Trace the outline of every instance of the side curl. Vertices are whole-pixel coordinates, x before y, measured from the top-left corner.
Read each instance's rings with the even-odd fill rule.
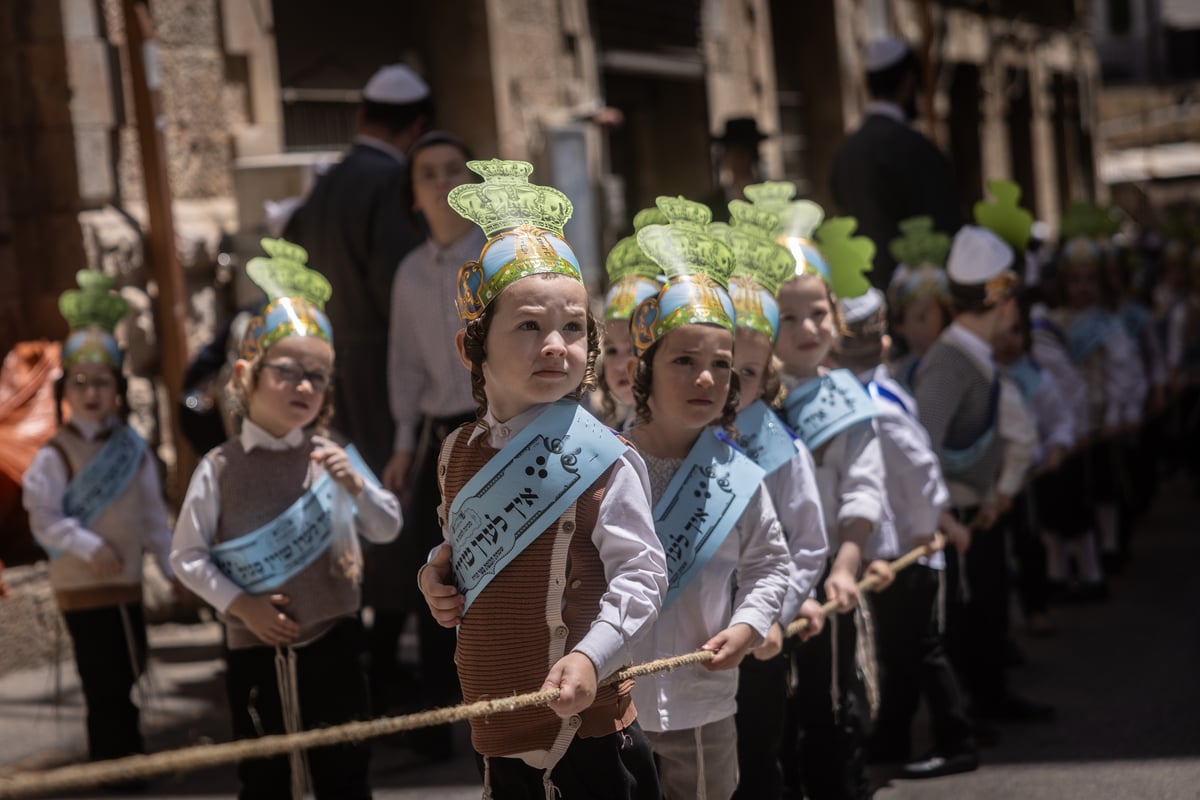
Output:
[[[634,395],[636,418],[638,424],[649,424],[653,418],[648,402],[652,391],[653,377],[653,361],[661,339],[654,343],[639,356],[633,380],[632,390]],[[738,433],[734,424],[740,402],[740,380],[736,372],[731,370],[729,392],[720,417],[714,423],[735,439]]]

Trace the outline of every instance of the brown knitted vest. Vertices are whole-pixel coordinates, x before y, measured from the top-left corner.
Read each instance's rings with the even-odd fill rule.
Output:
[[[603,564],[591,538],[612,467],[496,577],[473,602],[460,624],[455,658],[465,702],[539,691],[550,668],[585,636],[598,613],[600,600],[607,587]],[[577,718],[563,720],[547,707],[526,709],[471,722],[473,746],[484,756],[504,756],[541,751],[565,750],[572,727],[580,737],[597,737],[619,731],[633,722],[637,715],[629,696],[632,680],[615,687],[599,688],[595,702]],[[474,422],[458,428],[443,444],[438,466],[443,496],[442,514],[449,509],[459,491],[498,451],[488,446],[483,436],[468,445]]]
[[[143,538],[146,533],[142,527],[140,495],[136,473],[124,492],[115,499],[88,528],[103,539],[122,561],[123,569],[120,575],[103,579],[95,575],[87,561],[66,551],[50,562],[49,577],[60,607],[64,610],[79,610],[142,601]],[[48,442],[65,460],[69,480],[80,474],[91,459],[98,455],[107,442],[107,437],[98,437],[90,442],[68,424],[61,428]]]
[[[213,467],[220,495],[220,515],[214,544],[238,538],[272,521],[302,495],[320,475],[320,467],[309,458],[314,448],[310,438],[297,448],[280,451],[257,448],[247,453],[239,440],[233,439],[206,455]],[[314,562],[272,592],[286,594],[291,599],[284,611],[301,627],[295,646],[309,643],[321,637],[342,618],[355,614],[360,606],[360,592],[357,583],[335,573],[330,547]],[[238,649],[265,645],[241,621],[231,615],[224,615],[230,649]]]

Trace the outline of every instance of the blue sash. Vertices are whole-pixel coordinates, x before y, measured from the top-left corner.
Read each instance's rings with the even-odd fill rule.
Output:
[[[954,449],[943,445],[941,456],[943,471],[947,478],[962,474],[982,458],[993,442],[996,434],[1000,387],[1000,379],[997,374],[993,379],[990,392],[986,429],[973,443],[962,449]]]
[[[1116,322],[1112,315],[1099,309],[1094,309],[1077,318],[1066,333],[1066,343],[1072,359],[1076,364],[1081,364],[1113,333]]]
[[[1125,327],[1126,332],[1133,341],[1140,344],[1142,340],[1142,334],[1151,323],[1152,319],[1150,312],[1146,307],[1134,302],[1128,302],[1121,307],[1119,312],[1120,318]]]
[[[789,393],[784,403],[786,421],[810,450],[814,451],[838,434],[856,424],[873,418],[877,414],[873,402],[857,376],[845,369],[838,369],[800,385]]]
[[[738,413],[735,423],[738,433],[737,446],[768,475],[795,457],[798,451],[796,437],[770,408],[760,398]]]
[[[1007,368],[1006,375],[1019,389],[1026,403],[1031,402],[1033,396],[1042,385],[1044,378],[1041,368],[1032,357],[1023,356]]]
[[[464,485],[455,498],[449,513],[450,540],[456,584],[465,597],[464,613],[492,579],[565,512],[626,451],[626,444],[575,401],[563,400],[548,407]]]
[[[130,426],[122,424],[116,427],[102,448],[68,484],[63,501],[64,513],[81,521],[85,527],[90,527],[111,503],[124,492],[139,470],[146,448],[146,443]]]
[[[882,399],[887,401],[900,408],[904,413],[910,417],[914,417],[913,411],[901,397],[884,385],[872,379],[867,385],[868,393],[876,400]]]
[[[725,440],[723,435],[710,428],[700,436],[653,509],[655,529],[666,553],[668,573],[668,590],[662,606],[664,612],[708,562],[738,521],[765,475],[761,468]]]
[[[320,476],[306,492],[270,522],[249,533],[213,546],[209,557],[222,573],[250,595],[259,595],[274,590],[312,564],[330,545],[334,537],[333,511],[338,485],[323,470]],[[378,481],[352,445],[344,448],[354,468],[366,479],[377,485]]]

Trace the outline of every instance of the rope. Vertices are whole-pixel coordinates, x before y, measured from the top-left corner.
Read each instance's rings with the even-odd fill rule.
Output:
[[[195,746],[145,755],[138,755],[0,778],[0,799],[22,798],[175,772],[186,772],[244,760],[271,757],[298,750],[352,743],[396,733],[473,719],[485,718],[496,714],[547,705],[560,697],[558,688],[421,712],[409,715],[354,722],[296,733],[270,735],[257,738]],[[696,651],[624,668],[598,683],[607,686],[635,678],[711,661],[716,655],[710,651]],[[923,545],[890,563],[893,572],[899,572],[931,552],[929,545]],[[860,591],[873,590],[880,581],[874,575],[857,583]],[[795,635],[807,626],[807,620],[801,619],[788,626],[787,636]],[[836,611],[836,604],[831,601],[823,605],[827,614]]]

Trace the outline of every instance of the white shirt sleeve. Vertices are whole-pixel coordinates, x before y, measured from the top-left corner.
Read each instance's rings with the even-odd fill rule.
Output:
[[[1043,369],[1041,384],[1031,398],[1039,431],[1042,447],[1046,449],[1058,446],[1070,449],[1075,443],[1075,433],[1072,409],[1065,400],[1056,377]]]
[[[1014,497],[1022,490],[1026,475],[1034,462],[1039,442],[1036,426],[1030,414],[1026,409],[1020,391],[1008,379],[1002,379],[997,431],[1003,445],[1000,477],[997,482],[996,491]]]
[[[397,497],[391,492],[375,485],[371,481],[363,479],[364,488],[362,493],[354,499],[356,508],[355,527],[357,535],[373,543],[385,543],[393,541],[397,536],[403,523],[402,511]]]
[[[600,679],[633,661],[629,647],[648,631],[656,619],[667,590],[667,571],[665,553],[655,531],[651,509],[649,480],[644,462],[632,449],[628,449],[614,467],[598,510],[596,524],[591,537],[603,563],[608,587],[600,601],[599,613],[586,634],[573,650],[588,656],[596,667]]]
[[[737,588],[729,626],[740,623],[747,624],[764,638],[772,625],[780,619],[780,612],[789,584],[790,561],[780,525],[771,500],[764,487],[760,484],[733,532],[739,536],[740,548],[736,571]]]
[[[67,468],[57,450],[47,446],[39,449],[23,477],[23,504],[29,516],[31,530],[35,539],[42,547],[52,551],[69,552],[89,562],[104,543],[101,537],[83,525],[80,520],[66,515],[63,509],[63,500],[69,482]]]
[[[242,594],[242,589],[219,570],[210,558],[211,545],[216,534],[219,520],[220,494],[212,464],[208,459],[202,459],[192,477],[174,532],[170,561],[176,576],[185,586],[219,612],[224,613],[236,597]]]
[[[172,534],[169,524],[167,511],[163,498],[155,459],[148,452],[143,459],[141,467],[136,478],[142,505],[142,525],[145,547],[153,556],[159,569],[164,577],[169,580],[174,579],[174,572],[169,560],[172,540]]]
[[[873,530],[877,530],[883,515],[883,499],[885,491],[885,468],[881,448],[872,424],[865,422],[856,425],[839,435],[845,439],[845,460],[838,487],[839,506],[836,510],[836,518],[839,529],[851,519],[864,519],[871,523]],[[831,538],[837,538],[840,544],[840,536],[835,537],[831,531]]]
[[[882,413],[876,417],[877,432],[886,468],[887,489],[901,541],[908,542],[917,537],[930,535],[938,529],[941,511],[948,505],[949,498],[941,473],[940,463],[929,442],[927,434],[916,420],[901,413]]]
[[[406,307],[406,295],[414,293],[414,287],[408,286],[405,277],[409,272],[402,268],[397,270],[392,289],[390,324],[388,344],[388,386],[390,409],[396,428],[393,447],[395,451],[413,452],[416,448],[418,431],[422,418],[419,407],[421,387],[427,385],[428,381],[420,354],[413,344],[415,339],[411,331],[413,316]],[[456,365],[446,365],[447,369],[455,369]]]
[[[793,459],[764,478],[764,485],[775,506],[791,558],[788,589],[781,607],[780,620],[785,626],[794,620],[802,603],[807,599],[823,571],[828,553],[828,540],[812,455],[800,444],[801,449]]]

